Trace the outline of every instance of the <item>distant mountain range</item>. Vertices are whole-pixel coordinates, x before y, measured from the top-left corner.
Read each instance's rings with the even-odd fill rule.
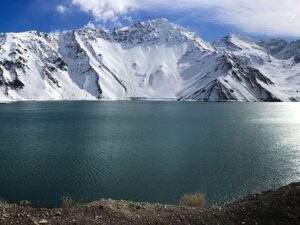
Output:
[[[86,28],[72,31],[53,33],[44,33],[33,31],[21,33],[0,33],[0,101],[29,100],[112,100],[145,99],[153,100],[164,99],[185,101],[189,100],[206,101],[300,101],[300,40],[289,42],[282,40],[255,41],[235,35],[230,35],[214,43],[208,43],[193,33],[164,19],[159,19],[135,24],[131,26],[108,31],[97,29]]]

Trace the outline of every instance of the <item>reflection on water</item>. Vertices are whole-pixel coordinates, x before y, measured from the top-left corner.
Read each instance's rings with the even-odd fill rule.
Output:
[[[277,187],[300,179],[300,103],[228,103],[126,102],[35,102],[0,105],[0,196],[10,201],[28,199],[37,204],[52,206],[58,206],[62,196],[68,195],[78,200],[94,200],[100,198],[126,199],[140,201],[175,203],[183,193],[199,191],[206,193],[209,203],[222,203],[244,196],[249,193]]]

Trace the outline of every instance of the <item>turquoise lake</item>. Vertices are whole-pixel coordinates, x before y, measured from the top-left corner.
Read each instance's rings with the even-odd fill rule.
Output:
[[[184,193],[201,192],[205,194],[209,204],[220,204],[240,198],[252,193],[278,187],[294,181],[300,181],[300,103],[218,103],[133,101],[131,102],[30,102],[6,104],[0,104],[0,197],[10,202],[26,199],[37,205],[54,207],[60,205],[62,196],[69,196],[78,201],[86,202],[103,198],[121,199],[175,204]]]

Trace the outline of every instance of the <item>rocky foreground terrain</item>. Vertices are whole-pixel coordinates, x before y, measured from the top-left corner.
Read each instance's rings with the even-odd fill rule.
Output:
[[[274,191],[269,191],[249,196],[241,200],[222,206],[213,206],[202,208],[204,209],[145,203],[136,203],[125,201],[102,200],[74,207],[49,209],[26,206],[26,201],[21,204],[12,204],[0,203],[0,225],[17,224],[29,225],[34,224],[77,224],[81,225],[86,224],[90,225],[97,224],[110,224],[115,225],[122,224],[188,224],[225,225],[244,224],[255,225],[268,224],[272,225],[279,224],[285,225],[300,224],[300,183],[294,183]]]

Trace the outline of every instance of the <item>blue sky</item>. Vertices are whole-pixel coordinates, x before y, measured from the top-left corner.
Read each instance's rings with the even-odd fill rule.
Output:
[[[211,0],[102,0],[1,0],[0,17],[0,32],[16,32],[30,30],[49,31],[66,30],[80,28],[89,23],[93,23],[97,26],[110,27],[125,25],[144,20],[160,18],[166,18],[171,21],[181,25],[197,33],[206,40],[212,41],[222,37],[230,33],[236,33],[259,38],[264,37],[280,37],[288,39],[293,39],[300,38],[300,0],[294,0]]]

